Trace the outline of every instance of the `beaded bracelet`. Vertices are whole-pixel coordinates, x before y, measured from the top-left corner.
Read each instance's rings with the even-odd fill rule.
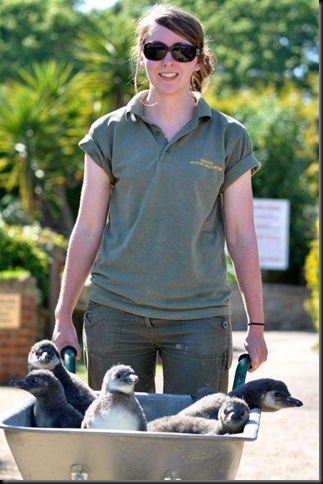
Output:
[[[250,326],[252,325],[261,326],[265,326],[265,323],[264,323],[251,322],[246,325]]]

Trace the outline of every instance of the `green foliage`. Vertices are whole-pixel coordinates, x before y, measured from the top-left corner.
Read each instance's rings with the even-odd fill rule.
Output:
[[[311,241],[310,246],[310,250],[306,258],[305,265],[305,273],[306,283],[307,287],[311,290],[311,298],[304,302],[304,307],[312,317],[314,322],[315,329],[319,332],[319,295],[320,297],[319,289],[320,291],[319,284],[319,221],[317,218],[316,226],[317,238]]]
[[[24,227],[7,225],[0,220],[0,270],[2,274],[6,273],[9,274],[17,271],[28,272],[36,279],[38,287],[40,291],[40,301],[45,307],[48,302],[49,291],[50,287],[49,278],[51,255],[56,246],[66,250],[66,241],[62,236],[54,233],[47,229],[42,229],[37,225]]]
[[[21,200],[12,192],[9,193],[5,193],[2,197],[2,199],[0,194],[0,212],[2,220],[6,223],[10,225],[28,225],[28,219],[22,209]]]
[[[206,17],[205,24],[212,37],[212,41],[218,60],[219,82],[221,91],[229,85],[231,89],[239,89],[243,86],[256,87],[260,84],[265,85],[273,85],[280,90],[288,79],[292,79],[294,84],[303,88],[307,83],[308,75],[312,72],[317,72],[319,56],[319,40],[318,7],[315,2],[306,0],[283,0],[276,2],[269,0],[242,0],[238,2],[234,0],[220,0],[213,2],[215,14],[211,16],[205,8]]]
[[[84,80],[86,88],[100,104],[102,114],[120,107],[127,103],[133,95],[134,91],[130,78],[131,74],[129,60],[129,54],[132,44],[134,36],[134,23],[129,17],[122,15],[118,15],[111,19],[111,17],[97,19],[77,34],[75,41],[76,48],[75,53],[76,58],[82,60],[84,64],[84,69],[86,76]]]
[[[15,278],[16,279],[21,279],[26,278],[31,276],[31,273],[28,271],[21,269],[16,269],[18,268],[14,269],[11,269],[3,271],[0,271],[0,280],[7,280]]]
[[[319,6],[317,2],[305,0],[281,0],[277,2],[270,0],[209,0],[174,0],[169,3],[185,8],[200,19],[207,32],[210,45],[218,60],[216,72],[216,81],[221,92],[246,87],[256,87],[261,83],[265,85],[273,84],[279,89],[284,86],[286,80],[290,79],[300,88],[309,88],[308,78],[311,73],[318,74],[319,62]],[[93,34],[106,25],[105,35],[109,44],[117,44],[119,40],[123,42],[129,29],[128,22],[136,20],[149,5],[155,4],[156,0],[119,0],[113,6],[102,11],[83,13],[77,9],[78,1],[68,0],[1,0],[0,32],[0,78],[4,80],[16,77],[17,68],[27,66],[34,62],[43,62],[52,59],[72,62],[75,73],[84,67],[83,60],[76,55],[74,42],[80,32],[90,28]],[[115,35],[112,24],[125,24],[121,35]],[[118,60],[127,59],[127,51],[123,50]]]
[[[278,93],[273,89],[265,89],[256,93],[252,90],[240,92],[233,97],[218,99],[208,95],[208,100],[215,108],[228,114],[242,122],[247,128],[253,143],[254,153],[262,164],[262,168],[253,178],[253,189],[255,198],[269,198],[286,199],[290,201],[290,253],[289,268],[285,271],[263,271],[263,277],[266,282],[275,282],[299,284],[304,282],[303,266],[309,249],[309,241],[313,239],[314,235],[312,227],[317,215],[317,206],[318,188],[315,183],[310,184],[308,179],[313,179],[313,168],[318,166],[318,161],[316,157],[318,142],[318,132],[308,138],[307,134],[316,131],[318,113],[314,103],[305,104],[299,91],[290,85],[284,92]],[[308,189],[311,184],[312,190]]]
[[[215,72],[215,80],[219,93],[227,95],[230,91],[246,88],[256,88],[260,85],[274,85],[277,90],[283,88],[286,80],[291,80],[297,87],[311,89],[309,78],[312,73],[318,74],[319,62],[319,3],[307,0],[283,0],[277,1],[269,0],[174,0],[167,3],[182,7],[198,17],[206,31],[210,47],[215,54],[218,62]],[[155,4],[155,0],[119,0],[115,6],[107,10],[107,14],[124,12],[134,18],[138,18],[147,6]]]
[[[68,201],[68,193],[81,183],[82,171],[79,163],[83,158],[77,144],[85,130],[87,115],[91,105],[83,99],[81,86],[83,75],[72,75],[72,65],[52,61],[42,64],[33,63],[29,69],[18,69],[22,82],[14,81],[2,88],[4,93],[0,115],[0,144],[2,148],[0,155],[0,186],[19,195],[24,212],[29,218],[29,222],[41,220],[47,225],[50,221],[59,219],[63,229],[67,234],[71,231],[75,218],[70,209]],[[74,155],[77,149],[79,157]],[[75,98],[75,92],[80,94]],[[84,109],[84,104],[89,107]]]
[[[75,1],[67,0],[1,0],[0,33],[0,79],[6,80],[17,78],[17,68],[26,67],[35,62],[41,62],[51,59],[64,62],[70,61],[73,56],[73,40],[75,33],[86,20],[83,15],[73,9]],[[75,58],[74,65],[75,72],[80,69],[81,65]]]

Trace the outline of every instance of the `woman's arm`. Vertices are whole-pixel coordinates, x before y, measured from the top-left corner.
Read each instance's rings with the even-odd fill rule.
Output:
[[[73,346],[77,351],[77,358],[81,358],[81,352],[72,318],[73,313],[82,289],[95,261],[99,248],[103,231],[106,224],[109,203],[111,192],[111,186],[109,178],[103,170],[86,154],[83,183],[78,214],[69,242],[58,302],[55,311],[55,326],[53,331],[52,340],[60,350],[66,346]]]
[[[223,206],[227,248],[230,256],[232,260],[238,285],[244,305],[248,323],[251,322],[264,323],[263,297],[261,275],[257,240],[254,223],[253,200],[251,178],[251,171],[248,171],[226,189],[223,195]],[[253,325],[248,327],[245,342],[245,347],[249,354],[251,359],[251,367],[250,371],[257,369],[262,363],[266,361],[268,352],[264,337],[264,326]]]

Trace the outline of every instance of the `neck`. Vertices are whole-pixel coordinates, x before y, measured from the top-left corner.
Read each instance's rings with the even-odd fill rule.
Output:
[[[155,92],[149,91],[148,95],[144,102],[145,106],[145,117],[152,123],[158,125],[169,139],[183,126],[192,118],[194,109],[196,105],[196,101],[189,92],[182,96],[158,96]]]

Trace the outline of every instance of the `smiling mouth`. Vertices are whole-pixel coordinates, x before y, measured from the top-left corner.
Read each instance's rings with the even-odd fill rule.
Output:
[[[173,79],[177,77],[179,75],[176,73],[160,73],[159,76],[165,79]]]

